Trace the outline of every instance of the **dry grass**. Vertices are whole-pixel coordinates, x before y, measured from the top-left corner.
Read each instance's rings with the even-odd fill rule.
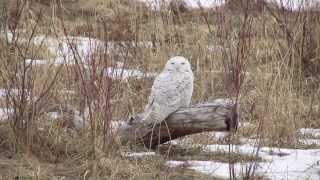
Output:
[[[31,38],[38,34],[45,34],[51,37],[59,37],[67,35],[78,35],[98,38],[106,42],[115,41],[151,42],[151,47],[128,46],[120,48],[121,54],[94,54],[95,65],[91,64],[89,71],[85,70],[82,64],[67,66],[51,66],[25,67],[24,58],[47,59],[53,56],[46,47],[18,41],[8,43],[2,37],[0,47],[1,88],[16,88],[21,90],[19,97],[7,97],[1,100],[1,107],[13,107],[17,110],[13,119],[16,124],[0,124],[0,160],[0,179],[15,176],[49,179],[54,176],[58,179],[65,177],[72,179],[87,177],[107,179],[173,179],[183,175],[191,179],[197,176],[186,170],[172,171],[163,167],[164,157],[136,160],[131,160],[121,156],[121,152],[128,149],[120,145],[108,127],[111,120],[116,120],[141,111],[145,105],[151,86],[152,78],[123,81],[106,79],[100,76],[102,68],[114,65],[118,61],[124,62],[126,67],[139,69],[145,72],[159,72],[169,57],[175,55],[183,55],[191,61],[195,76],[195,89],[192,102],[196,103],[218,97],[240,97],[242,121],[249,121],[257,126],[249,129],[240,130],[235,136],[242,137],[260,137],[268,140],[267,144],[277,146],[300,146],[297,140],[297,129],[304,127],[319,128],[320,104],[320,78],[318,74],[320,67],[320,24],[318,12],[289,12],[272,7],[258,7],[243,0],[236,8],[227,6],[216,11],[203,9],[197,10],[169,8],[164,8],[159,11],[152,11],[142,4],[124,0],[111,1],[91,0],[66,1],[62,4],[49,0],[35,0],[20,4],[13,1],[4,4],[0,3],[1,11],[1,32],[5,29],[18,32],[18,39]],[[80,110],[92,105],[87,128],[79,133],[69,129],[65,118],[55,123],[48,123],[45,113],[55,104],[70,104]],[[36,102],[29,101],[22,90],[27,88],[32,97],[42,97]],[[196,137],[193,139],[199,143],[210,142],[210,138]],[[74,94],[69,95],[58,93],[60,89],[73,90]],[[241,72],[243,79],[236,79]],[[256,8],[262,8],[262,14]],[[199,175],[203,179],[209,178]]]
[[[209,152],[204,150],[202,146],[194,146],[186,147],[178,145],[162,145],[159,150],[160,154],[164,156],[168,156],[169,161],[170,160],[185,161],[189,160],[208,161],[216,161],[220,162],[227,163],[230,161],[228,152]],[[233,151],[231,162],[234,163],[240,163],[257,161],[259,162],[263,161],[260,157],[256,157],[253,155],[245,155],[240,153],[234,152]]]

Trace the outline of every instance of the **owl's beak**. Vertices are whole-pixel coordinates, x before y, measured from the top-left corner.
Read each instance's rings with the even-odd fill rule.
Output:
[[[175,64],[174,68],[178,71],[180,71],[180,70],[179,66],[176,66]]]

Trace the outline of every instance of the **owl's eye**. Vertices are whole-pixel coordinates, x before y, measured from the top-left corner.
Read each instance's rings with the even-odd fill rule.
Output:
[[[184,65],[186,63],[182,62],[181,65]]]
[[[173,65],[176,63],[172,62],[170,63]]]

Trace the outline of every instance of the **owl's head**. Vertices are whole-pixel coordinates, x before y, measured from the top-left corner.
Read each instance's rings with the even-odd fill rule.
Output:
[[[166,64],[164,70],[168,71],[179,72],[192,72],[191,66],[188,60],[185,58],[181,56],[176,56],[171,58],[170,58]]]

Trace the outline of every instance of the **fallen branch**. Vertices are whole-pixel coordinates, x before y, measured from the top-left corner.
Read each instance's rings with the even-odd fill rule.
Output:
[[[235,108],[235,105],[233,101],[229,99],[218,99],[211,102],[206,102],[201,104],[193,105],[190,107],[180,109],[172,114],[166,119],[159,124],[154,127],[154,128],[143,125],[141,121],[141,114],[136,115],[134,118],[129,118],[126,124],[119,127],[118,132],[122,144],[134,143],[135,144],[144,145],[152,148],[158,145],[177,138],[182,137],[186,135],[209,131],[229,131],[237,128],[238,120],[238,112]]]

